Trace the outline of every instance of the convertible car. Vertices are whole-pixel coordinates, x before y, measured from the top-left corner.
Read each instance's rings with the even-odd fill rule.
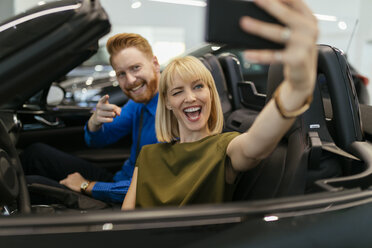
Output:
[[[128,154],[130,143],[127,138],[115,145],[101,150],[90,150],[85,147],[83,139],[83,127],[92,110],[92,106],[72,106],[63,102],[68,92],[58,84],[65,75],[96,52],[98,39],[110,31],[110,23],[108,17],[98,0],[63,0],[50,3],[31,9],[0,24],[0,239],[1,247],[23,247],[27,246],[48,247],[84,246],[91,247],[125,246],[136,247],[247,247],[370,247],[372,242],[370,231],[372,227],[372,194],[370,190],[372,183],[372,133],[370,121],[371,106],[359,104],[351,71],[344,54],[336,48],[326,45],[319,45],[318,77],[313,102],[309,110],[299,117],[272,154],[255,169],[241,175],[233,201],[222,204],[210,204],[181,207],[163,207],[122,212],[115,206],[104,206],[100,209],[93,209],[88,206],[70,206],[62,196],[60,203],[51,205],[30,205],[29,190],[34,190],[33,184],[27,186],[18,155],[26,146],[34,142],[44,142],[116,171]],[[254,81],[245,81],[237,56],[231,53],[213,54],[209,52],[197,55],[213,74],[220,97],[225,119],[225,131],[236,131],[243,132],[248,129],[281,80],[282,68],[280,64],[270,65],[267,71],[266,93],[259,92]],[[59,194],[56,190],[46,194]]]

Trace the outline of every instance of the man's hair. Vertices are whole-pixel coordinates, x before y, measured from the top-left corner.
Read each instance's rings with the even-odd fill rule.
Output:
[[[223,126],[223,115],[219,97],[213,78],[209,70],[203,65],[201,61],[194,57],[190,56],[177,58],[172,60],[164,70],[161,75],[159,87],[159,96],[156,114],[155,128],[158,141],[163,142],[170,142],[179,139],[179,128],[177,120],[172,111],[166,107],[168,90],[173,83],[175,77],[179,77],[182,81],[189,82],[197,80],[200,80],[209,87],[211,94],[211,112],[208,121],[208,127],[212,134],[221,133]]]
[[[112,60],[112,56],[116,54],[122,50],[131,47],[137,48],[140,51],[147,57],[150,59],[153,57],[153,52],[151,47],[149,43],[145,38],[138,34],[132,33],[121,33],[113,36],[109,38],[106,44],[106,46],[107,50],[110,55],[110,63],[112,63],[111,58]]]

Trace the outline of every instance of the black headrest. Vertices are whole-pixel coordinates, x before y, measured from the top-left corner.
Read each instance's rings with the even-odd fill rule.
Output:
[[[267,86],[266,99],[267,102],[271,99],[272,95],[281,82],[284,80],[283,69],[283,65],[280,63],[275,63],[270,65],[268,72]]]
[[[239,59],[234,54],[230,53],[223,53],[218,56],[218,59],[221,65],[225,75],[227,86],[228,89],[232,96],[232,100],[233,108],[235,109],[239,109],[241,104],[240,97],[238,89],[238,83],[244,81],[243,75],[241,69]]]
[[[220,99],[224,115],[226,115],[232,111],[232,107],[230,101],[231,97],[228,92],[227,88],[226,81],[223,70],[216,56],[208,53],[199,58],[204,65],[210,70],[214,80]]]
[[[336,135],[335,140],[338,146],[348,151],[350,145],[355,141],[363,141],[364,139],[362,130],[359,105],[347,60],[343,52],[336,48],[326,45],[318,45],[318,73],[322,73],[325,77],[331,101],[334,127]]]
[[[342,148],[347,150],[348,146],[354,141],[359,141],[363,139],[360,126],[359,109],[359,105],[355,96],[353,88],[353,84],[350,80],[348,67],[346,58],[340,50],[326,45],[318,45],[319,56],[318,57],[318,74],[324,74],[331,98],[334,126],[336,133],[335,142]],[[302,115],[304,123],[302,123],[307,131],[311,131],[310,125],[313,128],[320,124],[319,136],[327,140],[331,139],[328,132],[321,128],[326,126],[323,102],[318,83],[314,91],[313,101],[309,109]],[[269,70],[267,84],[267,99],[270,99],[277,86],[283,81],[283,68],[282,64],[271,64]]]

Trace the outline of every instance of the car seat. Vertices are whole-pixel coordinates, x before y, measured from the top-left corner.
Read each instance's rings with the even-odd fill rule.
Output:
[[[319,58],[318,63],[319,71],[325,75],[330,95],[331,103],[328,109],[331,109],[332,125],[334,129],[333,134],[334,140],[338,147],[356,156],[351,162],[348,173],[346,173],[341,177],[319,180],[315,183],[324,189],[333,191],[345,188],[369,188],[372,182],[372,156],[371,152],[372,148],[371,144],[365,141],[362,125],[362,121],[360,108],[356,92],[348,64],[343,52],[333,47],[322,44],[319,48]]]
[[[16,203],[18,211],[25,214],[31,212],[29,195],[27,189],[25,178],[19,157],[8,129],[4,122],[0,119],[0,197],[0,206],[7,206],[12,205]]]
[[[219,55],[218,56],[218,60],[223,70],[226,80],[227,88],[232,98],[231,101],[233,110],[240,109],[241,107],[241,95],[239,94],[238,83],[239,83],[244,81],[242,72],[240,67],[240,63],[238,59],[235,54],[229,53],[223,53]]]
[[[212,54],[208,53],[199,58],[204,65],[209,69],[213,77],[219,95],[223,113],[225,119],[230,115],[233,110],[232,99],[232,97],[228,90],[226,82],[226,79],[222,68],[216,56]]]
[[[223,53],[218,56],[218,59],[221,65],[226,78],[227,87],[232,97],[233,111],[225,120],[225,129],[227,130],[234,131],[247,130],[253,123],[256,117],[265,104],[266,99],[266,95],[258,93],[253,82],[248,81],[244,81],[239,60],[236,55],[229,53]]]
[[[313,101],[308,111],[297,117],[296,121],[270,156],[262,161],[255,169],[241,174],[233,200],[259,199],[302,194],[327,189],[324,180],[328,181],[343,175],[351,172],[345,168],[359,159],[347,152],[351,141],[361,139],[355,106],[350,108],[345,113],[341,110],[343,105],[349,101],[355,104],[353,96],[344,94],[339,90],[340,84],[337,85],[338,80],[347,74],[347,70],[343,71],[334,70],[340,65],[333,63],[324,63],[333,55],[329,50],[334,51],[334,48],[319,46],[319,73],[326,73],[331,95],[335,117],[333,123],[337,145],[329,131],[324,112],[323,101],[318,83],[315,87]],[[272,64],[269,69],[267,91],[268,101],[278,85],[283,79],[283,67],[279,64]],[[344,135],[349,128],[353,130],[352,134]],[[355,116],[344,123],[338,122],[344,122],[347,116]]]
[[[304,194],[306,185],[307,171],[307,162],[310,150],[310,145],[306,136],[306,132],[304,128],[303,115],[298,117],[293,125],[270,156],[262,161],[258,166],[251,170],[241,174],[239,180],[234,196],[234,200],[243,200],[269,198],[292,195]],[[267,103],[271,98],[272,94],[283,79],[282,66],[277,64],[270,66],[268,77],[267,94]]]

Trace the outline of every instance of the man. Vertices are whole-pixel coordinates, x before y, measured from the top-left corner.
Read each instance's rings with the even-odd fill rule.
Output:
[[[110,63],[115,71],[121,89],[130,99],[122,109],[115,105],[109,103],[109,96],[105,95],[98,102],[95,111],[85,126],[85,142],[92,147],[102,147],[115,142],[125,135],[132,133],[132,144],[130,157],[124,164],[121,170],[114,175],[104,169],[95,167],[87,161],[64,153],[44,144],[36,144],[25,150],[21,157],[22,164],[26,175],[38,175],[37,179],[27,176],[27,181],[51,184],[49,178],[54,180],[76,192],[82,192],[102,201],[121,203],[129,187],[136,159],[141,147],[147,144],[156,143],[155,124],[155,117],[158,95],[158,87],[160,76],[160,66],[157,59],[153,54],[151,47],[146,39],[136,34],[124,33],[115,35],[109,39],[106,46],[110,56]],[[45,181],[39,179],[44,176]]]

